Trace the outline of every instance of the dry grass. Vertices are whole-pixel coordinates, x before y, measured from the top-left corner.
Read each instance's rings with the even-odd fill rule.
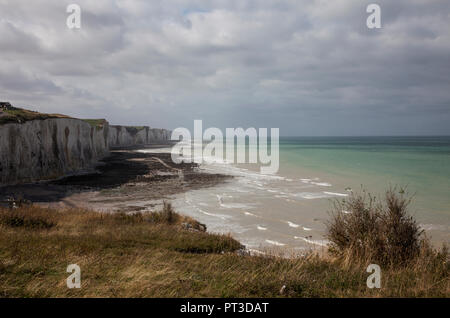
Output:
[[[155,213],[123,214],[106,214],[83,210],[51,210],[28,205],[14,210],[0,208],[0,296],[5,297],[375,297],[386,296],[409,297],[449,297],[448,262],[434,254],[419,255],[414,262],[399,268],[382,268],[382,288],[373,290],[366,287],[367,274],[364,267],[358,264],[344,263],[339,259],[311,254],[306,257],[295,259],[241,255],[239,242],[226,235],[216,235],[197,230],[203,228],[197,221],[176,214],[168,203],[163,210]],[[67,266],[75,263],[81,267],[81,289],[70,289],[66,288]]]

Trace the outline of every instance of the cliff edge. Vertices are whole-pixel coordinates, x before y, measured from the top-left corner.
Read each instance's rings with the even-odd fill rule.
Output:
[[[0,102],[0,185],[24,183],[57,178],[69,174],[73,174],[92,167],[102,158],[108,155],[111,147],[124,147],[149,144],[159,142],[167,142],[170,138],[170,131],[163,129],[154,129],[147,127],[110,126],[106,120],[83,120],[57,114],[43,114],[14,107],[8,103]]]

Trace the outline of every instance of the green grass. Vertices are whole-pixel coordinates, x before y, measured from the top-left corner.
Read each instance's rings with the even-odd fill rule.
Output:
[[[37,120],[43,120],[53,118],[70,118],[69,116],[58,114],[46,114],[19,108],[16,108],[8,110],[3,110],[3,114],[0,112],[0,124],[15,123],[23,123],[28,121]],[[100,129],[108,122],[104,119],[80,119],[83,121],[88,123],[92,126],[96,128]]]
[[[358,262],[354,264],[326,255],[311,254],[304,257],[289,259],[272,256],[251,256],[241,252],[241,244],[228,235],[217,235],[202,231],[203,226],[194,220],[175,213],[168,204],[163,210],[152,213],[122,214],[109,214],[77,209],[67,210],[54,210],[28,206],[13,210],[0,208],[0,297],[381,297],[449,297],[449,266],[444,254],[435,253],[420,256],[404,266],[382,268],[382,289],[370,289],[366,287],[366,266]],[[81,289],[67,289],[66,284],[66,269],[69,264],[78,264],[81,268]]]
[[[15,123],[22,123],[33,120],[42,120],[52,118],[69,118],[68,116],[57,114],[46,114],[19,108],[15,108],[10,110],[4,110],[0,117],[0,124]]]
[[[81,119],[81,120],[86,122],[90,124],[92,126],[97,128],[101,128],[108,122],[104,119]]]

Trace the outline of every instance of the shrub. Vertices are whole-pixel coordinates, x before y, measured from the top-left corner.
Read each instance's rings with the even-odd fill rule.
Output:
[[[413,217],[408,214],[408,206],[412,199],[406,197],[404,191],[391,188],[385,193],[385,202],[381,202],[374,197],[364,191],[360,194],[353,194],[349,199],[336,202],[331,216],[331,220],[327,225],[327,237],[330,241],[330,252],[335,255],[349,257],[353,261],[357,260],[361,262],[376,262],[380,264],[398,265],[407,263],[421,254],[421,248],[431,248],[417,223]]]
[[[162,211],[160,212],[162,217],[163,221],[169,224],[172,224],[176,222],[179,216],[173,209],[171,203],[164,201],[164,203]]]

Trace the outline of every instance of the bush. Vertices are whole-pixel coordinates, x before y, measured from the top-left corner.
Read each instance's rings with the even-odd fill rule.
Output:
[[[171,224],[175,223],[177,220],[179,215],[173,210],[171,203],[164,201],[163,210],[161,211],[161,215],[163,219],[166,223]]]
[[[405,191],[392,188],[386,192],[384,204],[363,190],[362,194],[353,194],[349,199],[336,202],[332,213],[331,220],[327,225],[327,237],[330,241],[330,252],[335,255],[349,257],[353,261],[357,260],[361,262],[377,262],[377,264],[394,265],[404,264],[419,256],[422,248],[431,248],[427,239],[413,217],[408,214],[408,206],[411,200],[405,196]]]

